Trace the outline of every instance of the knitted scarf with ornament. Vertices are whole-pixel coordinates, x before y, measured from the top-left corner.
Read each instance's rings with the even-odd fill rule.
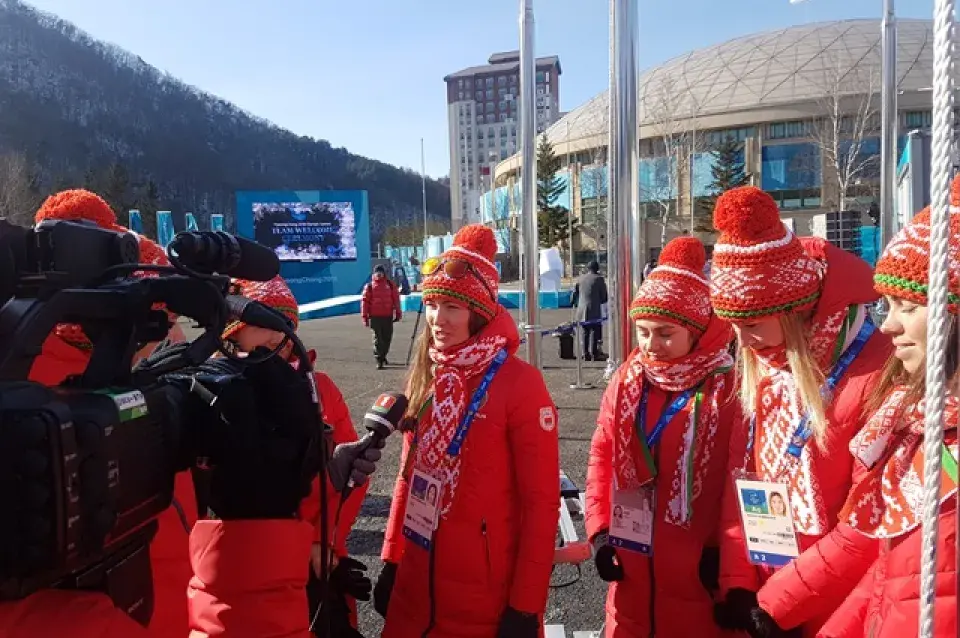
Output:
[[[703,398],[698,407],[694,395],[671,422],[672,427],[684,427],[683,444],[684,448],[672,473],[665,517],[665,521],[673,525],[688,526],[692,515],[692,505],[701,492],[703,479],[712,457],[719,421],[720,404],[729,394],[726,376],[720,372],[731,367],[733,362],[728,350],[731,334],[729,326],[714,317],[694,350],[683,358],[667,361],[655,360],[645,355],[638,349],[633,351],[625,363],[616,394],[616,434],[614,448],[614,467],[617,489],[635,490],[654,478],[645,462],[636,427],[636,416],[644,385],[648,383],[665,392],[680,392],[695,388],[702,383]]]
[[[140,263],[161,266],[169,266],[170,263],[162,249],[152,241],[121,226],[115,225],[110,229],[119,232],[127,232],[136,235],[140,249]],[[85,352],[91,352],[94,346],[78,324],[60,323],[55,327],[54,333],[65,342]],[[158,277],[159,273],[148,271],[136,271],[131,275],[135,278]],[[161,303],[153,304],[153,309],[165,309],[165,305]],[[176,317],[168,312],[172,321],[176,321]]]
[[[910,532],[920,524],[923,494],[923,474],[924,454],[923,449],[924,419],[923,402],[904,406],[909,390],[905,387],[896,387],[859,433],[851,440],[850,449],[855,458],[867,468],[868,474],[853,488],[841,514],[841,520],[846,519],[850,525],[865,535],[874,538],[893,538]],[[948,397],[945,412],[945,440],[955,459],[957,454],[956,433],[960,400],[956,397]],[[942,470],[940,499],[941,503],[957,492],[957,485],[947,472]]]
[[[441,517],[446,518],[454,501],[459,479],[462,460],[466,446],[455,456],[448,455],[447,450],[466,412],[472,396],[471,383],[482,377],[499,351],[504,348],[509,356],[514,354],[519,346],[519,335],[511,316],[501,307],[494,319],[476,335],[465,343],[447,350],[430,349],[430,357],[434,365],[432,412],[428,427],[418,436],[416,467],[441,482],[442,488],[439,507]],[[479,424],[474,421],[471,430]]]
[[[786,481],[796,529],[801,533],[815,535],[823,534],[829,528],[826,508],[821,497],[818,476],[812,469],[810,449],[817,442],[811,437],[798,458],[788,453],[789,444],[805,412],[794,377],[789,368],[785,348],[779,347],[755,352],[760,365],[760,375],[755,412],[757,426],[754,437],[755,469],[763,481]],[[821,370],[828,374],[834,362],[854,341],[867,316],[865,306],[853,306],[828,315],[815,322],[811,329],[810,349]]]

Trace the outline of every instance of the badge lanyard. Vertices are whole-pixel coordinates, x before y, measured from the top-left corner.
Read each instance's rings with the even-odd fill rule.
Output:
[[[506,350],[501,349],[490,364],[473,396],[466,412],[447,450],[447,454],[451,456],[457,456],[473,421],[479,409],[490,384],[507,357]],[[407,461],[404,468],[404,476],[410,476],[416,456],[419,436],[419,426],[414,430],[413,439]],[[424,403],[418,412],[417,417],[418,426],[420,421],[428,406],[432,404],[433,394]]]
[[[644,459],[652,477],[657,476],[657,468],[652,456],[651,451],[661,439],[666,427],[686,405],[697,389],[692,388],[685,391],[674,399],[662,413],[650,434],[645,433],[648,399],[650,386],[649,382],[644,382],[637,416],[636,427]]]
[[[841,355],[827,379],[821,391],[822,395],[829,397],[835,390],[840,381],[853,362],[861,352],[876,329],[871,319],[867,317],[850,347]],[[812,434],[812,429],[809,425],[809,411],[802,416],[788,446],[787,453],[797,458],[801,457],[802,451]],[[756,416],[754,415],[750,422],[747,452],[752,453],[756,431]]]
[[[467,410],[460,423],[447,449],[447,454],[452,457],[458,456],[473,420],[480,407],[489,386],[498,371],[507,358],[507,350],[501,349],[494,358],[481,381],[472,398]]]

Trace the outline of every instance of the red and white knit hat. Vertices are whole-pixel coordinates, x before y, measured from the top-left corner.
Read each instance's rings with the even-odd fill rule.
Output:
[[[463,277],[453,278],[447,275],[442,266],[434,273],[425,277],[423,283],[423,302],[433,299],[445,298],[468,305],[471,309],[490,321],[497,313],[500,304],[497,298],[499,281],[498,272],[494,263],[497,247],[495,236],[490,228],[480,224],[472,224],[462,228],[455,234],[453,246],[442,254],[440,258],[441,264],[451,260],[462,260],[468,263],[471,268]]]
[[[800,242],[782,222],[777,205],[769,194],[756,187],[746,186],[729,190],[718,198],[714,212],[713,225],[721,233],[714,248],[711,271],[711,300],[715,313],[727,321],[742,321],[759,318],[780,316],[810,309],[817,303],[821,283],[822,266],[806,254]]]
[[[930,234],[930,208],[927,207],[913,218],[887,245],[875,267],[874,287],[881,294],[904,299],[923,305],[928,305]],[[949,281],[948,310],[954,314],[960,313],[960,174],[951,183],[950,204],[948,258]]]
[[[669,321],[700,334],[705,330],[712,314],[709,283],[702,273],[706,259],[704,246],[699,239],[686,236],[677,238],[667,243],[659,257],[658,265],[643,282],[629,308],[629,315],[632,320],[644,318]]]
[[[294,330],[299,326],[299,314],[298,305],[292,292],[281,276],[278,275],[271,280],[264,282],[235,279],[231,282],[231,294],[241,295],[247,298],[261,303],[281,313],[293,323]],[[247,325],[239,321],[233,321],[227,325],[222,336],[225,341]]]
[[[65,221],[91,221],[101,228],[118,232],[133,232],[118,223],[114,212],[106,201],[96,194],[84,189],[70,189],[54,194],[46,199],[35,215],[36,224],[49,219]],[[144,236],[132,233],[137,237],[140,251],[140,263],[155,265],[170,265],[164,250],[156,243]],[[60,338],[80,349],[87,350],[92,349],[92,344],[79,326],[74,324],[59,324],[54,331]],[[157,273],[141,271],[133,272],[133,277],[157,277]],[[164,304],[156,304],[153,308],[164,309]],[[170,314],[171,321],[176,321],[176,315]]]

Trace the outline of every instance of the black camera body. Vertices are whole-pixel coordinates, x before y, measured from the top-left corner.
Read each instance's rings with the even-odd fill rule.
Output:
[[[34,229],[21,229],[0,220],[0,293],[7,301],[0,310],[0,512],[0,600],[18,599],[48,587],[91,589],[108,592],[118,606],[145,625],[153,609],[148,546],[157,529],[157,517],[172,504],[175,474],[213,452],[204,449],[203,424],[213,412],[189,390],[190,367],[203,363],[221,347],[220,337],[230,314],[225,302],[228,277],[198,273],[185,267],[153,267],[137,264],[139,249],[134,235],[109,231],[84,223],[45,222]],[[58,323],[79,324],[94,346],[84,373],[53,389],[27,380],[45,341]],[[133,356],[142,345],[164,339],[171,324],[165,311],[154,307],[161,303],[172,313],[193,318],[204,331],[175,361],[158,370],[132,370]],[[154,276],[129,277],[134,271],[157,270]]]

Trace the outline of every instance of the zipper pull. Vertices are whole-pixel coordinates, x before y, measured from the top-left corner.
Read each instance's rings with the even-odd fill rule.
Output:
[[[486,527],[486,523],[485,519],[481,519],[481,531],[482,535],[486,536],[487,531]]]

